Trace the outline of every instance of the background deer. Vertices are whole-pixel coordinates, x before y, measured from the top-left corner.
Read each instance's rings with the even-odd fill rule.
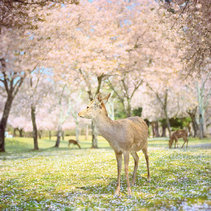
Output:
[[[116,120],[111,120],[108,116],[107,110],[106,109],[105,104],[110,96],[110,93],[107,97],[102,97],[99,93],[92,102],[89,104],[85,110],[81,111],[78,115],[81,117],[91,119],[93,120],[98,130],[104,138],[108,141],[110,145],[113,149],[115,153],[117,162],[117,170],[118,174],[117,181],[117,187],[115,193],[118,196],[120,193],[120,179],[122,163],[122,155],[124,156],[125,172],[127,184],[127,190],[130,197],[131,191],[128,172],[129,158],[130,153],[134,159],[134,168],[132,184],[133,186],[135,182],[139,159],[137,152],[138,151],[142,150],[145,156],[147,166],[148,180],[150,180],[149,163],[148,155],[147,151],[148,145],[147,139],[148,135],[148,127],[142,118],[138,117],[130,117],[126,119]]]
[[[184,142],[181,148],[183,148],[183,147],[186,142],[186,147],[188,147],[188,134],[186,130],[181,130],[183,129],[179,130],[178,130],[172,133],[172,134],[169,141],[169,148],[171,148],[174,142],[175,146],[175,149],[178,145],[178,140],[179,138],[183,138]]]
[[[68,147],[70,147],[70,144],[77,145],[79,148],[80,150],[81,148],[79,144],[76,140],[71,139],[69,140],[68,141]]]

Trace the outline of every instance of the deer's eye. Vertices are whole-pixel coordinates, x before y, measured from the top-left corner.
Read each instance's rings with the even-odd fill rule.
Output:
[[[89,109],[89,106],[87,106],[87,109]]]

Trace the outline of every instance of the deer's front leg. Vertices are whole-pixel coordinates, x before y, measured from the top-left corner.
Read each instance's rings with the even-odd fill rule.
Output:
[[[129,152],[125,152],[124,154],[124,158],[125,170],[126,179],[127,185],[128,196],[130,197],[131,195],[131,191],[129,179],[128,167],[129,165]]]
[[[115,152],[117,163],[117,174],[118,172],[117,181],[117,187],[115,192],[115,196],[119,196],[120,192],[120,179],[121,175],[122,161],[122,153],[119,153]]]

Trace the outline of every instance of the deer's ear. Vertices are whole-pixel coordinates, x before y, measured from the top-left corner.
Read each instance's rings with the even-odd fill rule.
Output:
[[[110,92],[106,97],[103,97],[102,101],[105,105],[107,103],[109,98],[111,94]]]
[[[98,93],[95,97],[95,99],[99,101],[101,104],[102,100],[102,96],[101,93]]]

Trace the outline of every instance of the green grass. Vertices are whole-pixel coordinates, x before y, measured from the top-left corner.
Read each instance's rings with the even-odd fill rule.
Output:
[[[26,138],[15,138],[6,140],[6,153],[0,153],[0,210],[4,209],[15,210],[69,210],[78,208],[84,210],[88,209],[100,210],[104,209],[108,210],[119,209],[123,210],[127,209],[138,210],[141,208],[149,208],[167,210],[180,210],[201,209],[205,210],[211,208],[209,191],[211,182],[210,175],[210,147],[211,140],[207,139],[202,140],[190,139],[188,149],[168,149],[168,140],[149,140],[149,148],[151,179],[151,184],[146,181],[146,166],[143,154],[139,151],[140,159],[136,185],[132,187],[132,197],[128,199],[124,173],[122,168],[121,192],[121,196],[116,199],[113,195],[116,185],[116,162],[113,150],[112,150],[104,139],[100,138],[99,143],[99,149],[90,149],[91,145],[90,140],[85,141],[84,137],[81,137],[81,150],[75,146],[67,147],[67,139],[62,141],[59,149],[53,148],[56,139],[50,141],[46,138],[39,141],[40,151],[33,151],[33,144],[32,139]],[[133,165],[133,161],[131,156],[130,161],[130,177],[132,177]],[[182,141],[179,142],[181,147]]]

